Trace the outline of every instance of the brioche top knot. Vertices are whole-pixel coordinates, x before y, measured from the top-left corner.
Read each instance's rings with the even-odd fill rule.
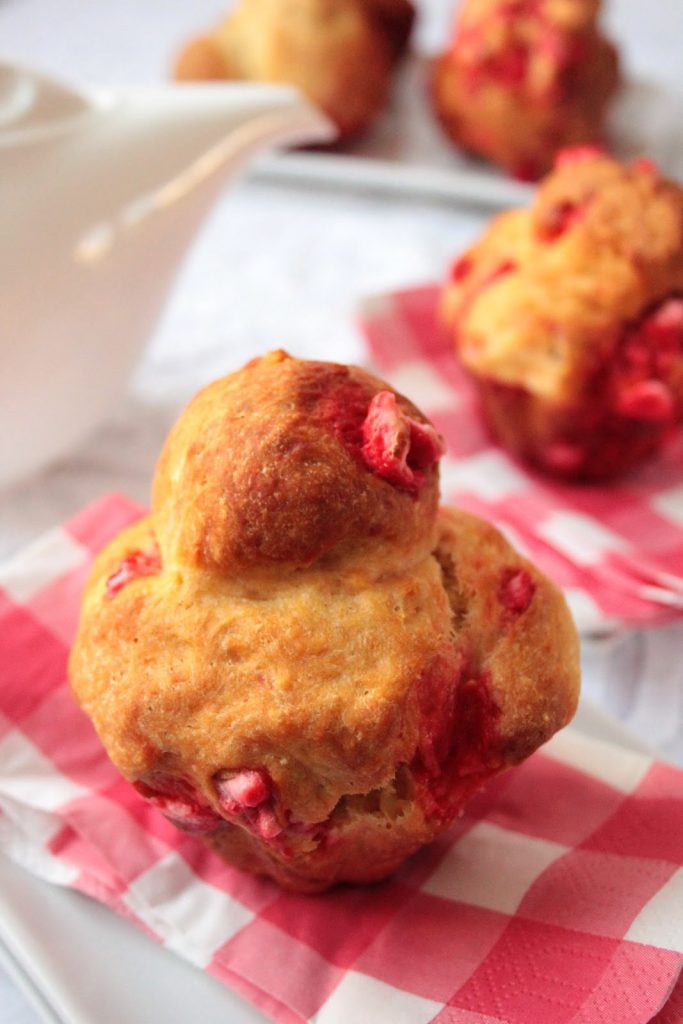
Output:
[[[204,388],[190,403],[169,436],[157,466],[153,490],[153,514],[164,563],[170,560],[229,573],[233,568],[306,567],[324,558],[361,557],[368,545],[391,545],[423,555],[432,546],[438,501],[438,460],[444,448],[436,431],[413,404],[362,369],[327,363],[299,361],[277,350]]]

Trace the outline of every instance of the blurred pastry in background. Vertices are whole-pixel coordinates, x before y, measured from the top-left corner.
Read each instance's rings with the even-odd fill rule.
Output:
[[[395,64],[407,47],[415,13],[411,0],[241,0],[232,13],[213,31],[189,42],[178,56],[174,71],[176,78],[183,80],[238,79],[292,84],[299,89],[338,125],[340,142],[364,132],[387,102]]]
[[[605,113],[618,81],[618,57],[614,46],[600,33],[597,23],[599,0],[464,0],[458,11],[451,47],[435,61],[431,86],[434,108],[445,131],[456,144],[499,165],[521,180],[535,180],[551,168],[554,155],[563,147],[602,141]]]
[[[540,185],[531,209],[510,211],[496,218],[480,240],[453,264],[443,299],[443,313],[459,358],[478,384],[485,416],[495,437],[516,455],[559,477],[588,481],[613,478],[655,454],[683,418],[683,188],[663,178],[652,162],[642,159],[624,166],[595,148],[581,147],[560,153],[555,171]]]

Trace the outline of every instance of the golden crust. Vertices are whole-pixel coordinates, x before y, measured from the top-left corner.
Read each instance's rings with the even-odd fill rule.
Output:
[[[363,132],[386,102],[394,64],[407,45],[414,17],[414,6],[407,0],[242,0],[224,22],[208,35],[188,42],[178,56],[174,71],[178,79],[228,78],[287,83],[297,87],[314,103],[322,108],[338,126],[341,140]]]
[[[345,554],[363,559],[367,549],[389,544],[410,552],[429,546],[438,496],[438,475],[436,463],[427,468],[416,500],[408,491],[396,489],[380,476],[370,473],[359,454],[359,429],[373,397],[385,388],[379,380],[353,367],[291,359],[284,352],[275,352],[246,366],[242,372],[217,381],[197,395],[168,438],[157,467],[153,490],[153,508],[164,557],[227,572],[269,566],[300,568],[327,556],[328,560]],[[428,422],[407,399],[398,395],[399,407],[416,422]]]
[[[544,0],[533,7],[520,0],[466,0],[459,9],[452,46],[435,61],[432,78],[432,98],[443,129],[455,143],[499,164],[522,179],[535,179],[550,168],[555,153],[562,147],[601,140],[606,108],[618,82],[618,60],[615,48],[599,32],[596,25],[599,4],[592,0]]]
[[[635,331],[649,335],[640,346],[660,349],[672,339],[655,339],[651,319],[666,302],[671,321],[678,296],[683,296],[683,189],[662,177],[647,160],[624,166],[598,151],[579,149],[560,156],[558,168],[541,184],[530,211],[511,211],[495,219],[480,240],[456,262],[443,296],[443,313],[460,359],[480,383],[495,433],[521,454],[543,461],[530,450],[557,443],[592,417],[591,430],[601,429],[594,417],[602,402],[618,407],[624,388],[635,385]],[[679,419],[683,402],[683,356],[673,346],[670,360],[653,354],[658,368],[644,367],[645,378],[658,380],[672,394],[672,420]],[[640,457],[639,439],[644,439],[642,422],[626,447]],[[608,475],[629,465],[617,458],[614,465],[595,475]],[[613,423],[609,431],[628,430],[628,423]],[[612,366],[621,379],[607,380]]]
[[[452,611],[461,624],[455,643],[466,643],[468,650],[468,663],[476,674],[486,673],[491,696],[501,712],[496,724],[495,743],[506,764],[519,763],[572,719],[579,693],[578,642],[575,629],[564,600],[558,589],[527,560],[520,556],[493,526],[460,510],[442,507],[439,516],[439,535],[435,556],[455,584],[446,582]],[[533,597],[521,613],[514,616],[501,598],[501,578],[513,572],[525,572],[533,582]]]
[[[187,820],[224,859],[298,889],[315,891],[340,881],[372,881],[391,872],[403,858],[448,826],[466,798],[492,774],[523,759],[573,716],[578,692],[577,638],[562,596],[491,527],[464,513],[434,506],[435,479],[423,479],[421,492],[412,495],[353,458],[346,490],[369,488],[380,514],[356,519],[337,546],[302,559],[287,541],[287,557],[271,558],[252,546],[242,558],[239,516],[222,521],[218,532],[230,557],[207,560],[194,538],[201,535],[213,501],[218,504],[225,464],[258,461],[263,434],[248,412],[253,396],[272,397],[262,418],[285,425],[297,437],[299,385],[313,373],[331,395],[349,381],[362,390],[366,409],[383,385],[362,371],[292,360],[279,353],[251,365],[200,394],[181,417],[158,464],[153,514],[120,534],[98,557],[85,592],[79,633],[69,663],[73,688],[118,769],[172,817],[178,809],[159,794],[159,780],[175,780],[192,805]],[[325,422],[316,421],[315,404],[304,407],[315,450],[343,473],[348,454]],[[224,792],[246,778],[254,786],[240,808]],[[214,459],[217,470],[214,490],[201,489]],[[295,461],[291,486],[298,493],[306,483]],[[399,415],[423,418],[400,396]],[[245,497],[228,486],[229,503]],[[233,432],[232,415],[243,427],[241,438]],[[139,571],[122,576],[121,567],[135,564]],[[292,467],[281,462],[283,481]],[[278,508],[268,529],[277,530]],[[389,504],[379,492],[393,491]]]

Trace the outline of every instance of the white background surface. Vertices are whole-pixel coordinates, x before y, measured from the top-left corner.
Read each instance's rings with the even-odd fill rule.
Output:
[[[354,325],[355,302],[363,295],[439,277],[450,258],[482,229],[487,214],[450,205],[400,201],[375,195],[258,185],[247,182],[225,195],[199,235],[132,386],[117,415],[69,459],[36,477],[0,492],[0,558],[106,491],[117,489],[145,502],[155,458],[166,432],[184,402],[201,385],[270,347],[284,347],[300,356],[363,362],[364,348]],[[185,38],[220,18],[228,4],[215,0],[0,0],[0,57],[23,61],[79,84],[137,83],[165,78],[172,55]],[[585,684],[589,693],[670,756],[683,761],[683,675],[680,667],[683,630],[677,627],[657,634],[615,637],[587,650]],[[680,0],[612,0],[605,18],[621,48],[629,72],[683,90],[683,5]],[[33,1024],[38,1018],[0,971],[0,1024]],[[423,0],[420,41],[431,48],[455,6],[449,0]]]

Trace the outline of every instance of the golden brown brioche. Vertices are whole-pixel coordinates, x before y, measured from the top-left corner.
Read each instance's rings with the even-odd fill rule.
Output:
[[[394,64],[406,48],[414,18],[414,8],[410,0],[240,0],[236,8],[213,32],[188,43],[179,55],[175,67],[175,76],[180,79],[234,79],[287,83],[297,87],[315,104],[323,109],[339,128],[339,139],[344,140],[365,130],[386,103]]]
[[[531,181],[550,169],[554,155],[562,147],[601,140],[606,107],[619,79],[616,50],[597,29],[598,0],[462,0],[450,49],[435,61],[431,90],[436,112],[447,134],[455,143],[506,168],[517,177]]]
[[[99,555],[85,593],[80,627],[69,665],[73,688],[115,764],[143,795],[180,827],[198,834],[228,862],[302,891],[317,891],[341,881],[368,882],[387,876],[405,857],[448,827],[468,797],[493,775],[527,756],[573,716],[578,690],[577,637],[562,595],[490,526],[460,511],[437,508],[440,437],[410,402],[359,368],[296,360],[278,351],[209,386],[189,404],[167,441],[156,472],[152,514],[123,532]]]
[[[624,167],[598,150],[582,148],[561,154],[557,168],[540,186],[531,209],[511,211],[495,219],[480,240],[454,264],[443,298],[444,315],[459,357],[479,385],[487,418],[495,436],[512,451],[545,470],[567,478],[598,480],[616,476],[655,453],[683,417],[683,189],[662,177],[650,161],[640,160]]]

